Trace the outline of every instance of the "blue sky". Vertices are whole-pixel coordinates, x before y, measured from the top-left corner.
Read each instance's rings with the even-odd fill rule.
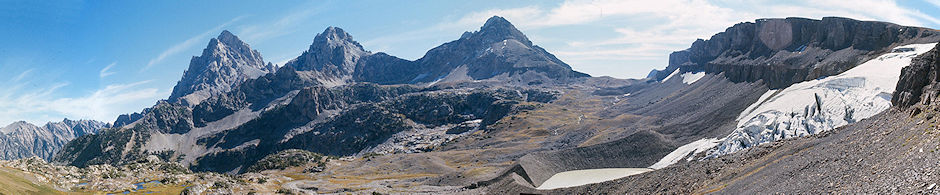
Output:
[[[120,114],[138,111],[166,98],[193,56],[199,55],[209,40],[227,28],[262,54],[265,61],[280,64],[297,56],[310,45],[315,34],[330,26],[342,27],[368,50],[382,52],[408,59],[418,59],[430,48],[458,38],[463,31],[476,31],[489,16],[502,15],[527,34],[532,41],[554,54],[577,70],[596,76],[611,76],[619,78],[640,78],[654,68],[664,68],[670,51],[686,49],[696,38],[706,38],[734,24],[760,18],[798,16],[818,19],[824,16],[840,16],[866,20],[881,20],[906,25],[940,28],[940,0],[892,1],[888,0],[830,1],[663,0],[655,1],[559,1],[305,1],[115,1],[111,2],[68,0],[49,2],[26,0],[0,0],[0,103],[0,126],[21,120],[37,124],[63,119],[92,119],[111,122]]]

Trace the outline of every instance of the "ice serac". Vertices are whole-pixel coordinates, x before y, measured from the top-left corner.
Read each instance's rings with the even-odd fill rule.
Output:
[[[290,66],[299,71],[305,71],[312,72],[317,80],[323,84],[329,86],[342,85],[352,81],[352,75],[356,68],[356,65],[363,56],[371,55],[371,52],[367,51],[347,33],[343,29],[336,27],[328,27],[324,32],[317,34],[314,39],[308,50],[304,52],[298,57],[286,63],[286,66]]]
[[[892,106],[891,97],[896,85],[910,83],[906,81],[898,82],[902,69],[910,64],[913,58],[933,48],[937,44],[914,44],[894,48],[891,52],[870,60],[842,73],[825,78],[797,83],[783,89],[768,91],[755,103],[740,115],[738,127],[729,135],[721,141],[717,148],[709,152],[710,157],[726,154],[761,144],[789,138],[815,134],[850,124],[873,116],[886,110]]]
[[[192,58],[188,69],[184,73],[181,79],[173,89],[168,101],[175,102],[180,102],[186,105],[195,105],[212,96],[230,91],[236,85],[247,80],[256,78],[262,75],[276,71],[271,63],[265,64],[260,53],[250,47],[226,29],[217,37],[210,40],[202,55]]]
[[[689,49],[675,52],[670,55],[668,67],[663,71],[657,72],[654,78],[661,79],[680,67],[683,72],[693,72],[704,71],[710,74],[724,73],[726,77],[735,82],[754,82],[761,79],[770,87],[775,89],[785,87],[795,83],[838,74],[847,70],[881,53],[885,53],[896,46],[937,42],[940,38],[940,33],[931,29],[902,26],[886,22],[862,21],[845,18],[827,17],[819,20],[800,18],[770,19],[759,19],[754,22],[739,23],[713,36],[707,40],[696,40]]]
[[[100,129],[110,127],[107,123],[90,120],[75,120],[64,119],[63,121],[57,122],[51,122],[40,127],[23,121],[15,122],[0,129],[0,159],[4,160],[8,160],[24,158],[35,156],[48,160],[52,157],[53,154],[67,142],[77,137],[90,134],[95,134]]]

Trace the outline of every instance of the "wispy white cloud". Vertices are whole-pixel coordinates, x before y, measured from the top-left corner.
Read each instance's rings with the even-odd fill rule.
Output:
[[[239,32],[241,39],[254,43],[258,43],[268,39],[283,36],[295,32],[299,24],[306,21],[318,13],[322,10],[321,6],[316,6],[308,5],[306,6],[298,6],[298,9],[286,13],[274,21],[272,22],[259,23],[241,26]]]
[[[116,65],[116,62],[112,62],[112,63],[108,65],[99,71],[99,78],[102,78],[115,74],[115,72],[109,70],[112,68]]]
[[[209,30],[199,34],[181,42],[176,44],[165,50],[156,57],[150,60],[145,67],[140,70],[140,73],[150,68],[155,64],[160,63],[168,57],[175,55],[183,51],[192,47],[196,44],[204,40],[208,37],[214,33],[219,33],[223,28],[232,24],[242,19],[244,16],[233,18],[233,19],[229,21],[219,25]]]
[[[938,8],[940,8],[940,0],[924,0],[928,3]]]
[[[11,80],[14,82],[18,82],[22,80],[28,76],[34,69],[29,69],[27,70],[22,72],[16,76]]]
[[[60,120],[64,117],[75,119],[92,119],[107,122],[113,121],[119,114],[137,111],[142,108],[135,107],[144,102],[154,102],[165,93],[153,88],[141,87],[150,82],[149,80],[125,84],[115,84],[106,86],[95,91],[90,94],[82,96],[65,98],[54,98],[60,89],[69,85],[69,83],[58,83],[45,88],[25,91],[19,90],[12,95],[6,91],[4,96],[0,96],[0,125],[7,124],[21,119],[35,124],[42,124],[46,122]]]

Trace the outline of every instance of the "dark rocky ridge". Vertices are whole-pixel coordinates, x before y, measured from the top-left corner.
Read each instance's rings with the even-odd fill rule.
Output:
[[[936,101],[940,91],[940,68],[940,44],[935,48],[913,59],[910,65],[902,69],[901,75],[892,98],[892,104],[896,106],[907,107],[921,102],[929,102]]]
[[[417,88],[406,86],[390,87],[371,84],[355,84],[336,88],[310,87],[300,91],[289,104],[269,112],[235,129],[199,140],[202,144],[223,149],[223,151],[206,155],[198,159],[192,166],[193,170],[225,172],[247,167],[268,154],[287,149],[302,149],[325,154],[343,156],[355,154],[361,150],[381,143],[397,132],[413,128],[413,124],[436,126],[447,124],[454,124],[476,119],[484,119],[483,126],[510,113],[516,104],[523,100],[513,90],[498,91],[482,90],[469,93],[430,91],[420,93]],[[327,110],[344,110],[341,114],[317,121]],[[242,144],[256,139],[260,140],[257,145],[241,149],[234,149]],[[297,133],[290,133],[300,129],[308,129]]]
[[[889,52],[892,47],[909,44],[935,42],[940,40],[940,32],[931,29],[902,26],[886,22],[864,21],[834,17],[826,17],[821,20],[798,18],[772,19],[760,19],[755,22],[739,23],[723,32],[714,35],[708,40],[696,40],[689,49],[672,53],[669,59],[669,64],[665,70],[655,73],[654,79],[661,80],[678,68],[681,72],[702,71],[709,73],[724,73],[726,77],[735,82],[752,82],[763,79],[771,88],[781,88],[794,83],[837,74],[849,69],[879,53]]]

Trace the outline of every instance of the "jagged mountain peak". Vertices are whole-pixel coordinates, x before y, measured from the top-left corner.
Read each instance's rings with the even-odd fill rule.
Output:
[[[316,35],[309,49],[298,57],[290,61],[286,65],[301,71],[315,71],[319,73],[321,82],[332,82],[343,83],[348,80],[360,58],[371,54],[371,52],[367,51],[346,32],[342,29],[337,27],[328,27],[323,32]]]
[[[328,41],[342,41],[355,42],[352,38],[352,36],[350,35],[341,28],[337,27],[330,26],[325,29],[322,33],[318,33],[315,39],[322,39]]]
[[[219,40],[224,43],[227,43],[244,44],[240,39],[229,31],[227,30],[223,30],[217,38]]]
[[[39,127],[35,125],[24,121],[17,121],[8,125],[1,128],[0,127],[0,132],[4,133],[5,134],[11,133],[15,131],[17,131],[21,129],[32,128],[37,128]]]
[[[353,52],[357,52],[366,53],[362,46],[357,42],[353,38],[353,37],[341,28],[337,27],[330,26],[321,33],[319,33],[315,36],[314,41],[310,46],[310,50],[316,50],[319,48],[329,49],[338,48],[342,48],[347,51]]]
[[[273,65],[264,63],[262,56],[258,51],[251,49],[249,45],[241,40],[229,31],[223,30],[218,37],[211,39],[201,56],[193,57],[188,68],[179,82],[174,88],[169,100],[175,102],[182,98],[187,105],[195,105],[214,94],[230,91],[232,87],[246,80],[256,78],[267,73],[275,71]]]
[[[487,20],[477,33],[473,33],[488,42],[494,42],[501,41],[509,39],[513,39],[517,40],[526,45],[531,46],[532,44],[524,34],[520,31],[512,24],[504,18],[499,16],[493,16]]]

